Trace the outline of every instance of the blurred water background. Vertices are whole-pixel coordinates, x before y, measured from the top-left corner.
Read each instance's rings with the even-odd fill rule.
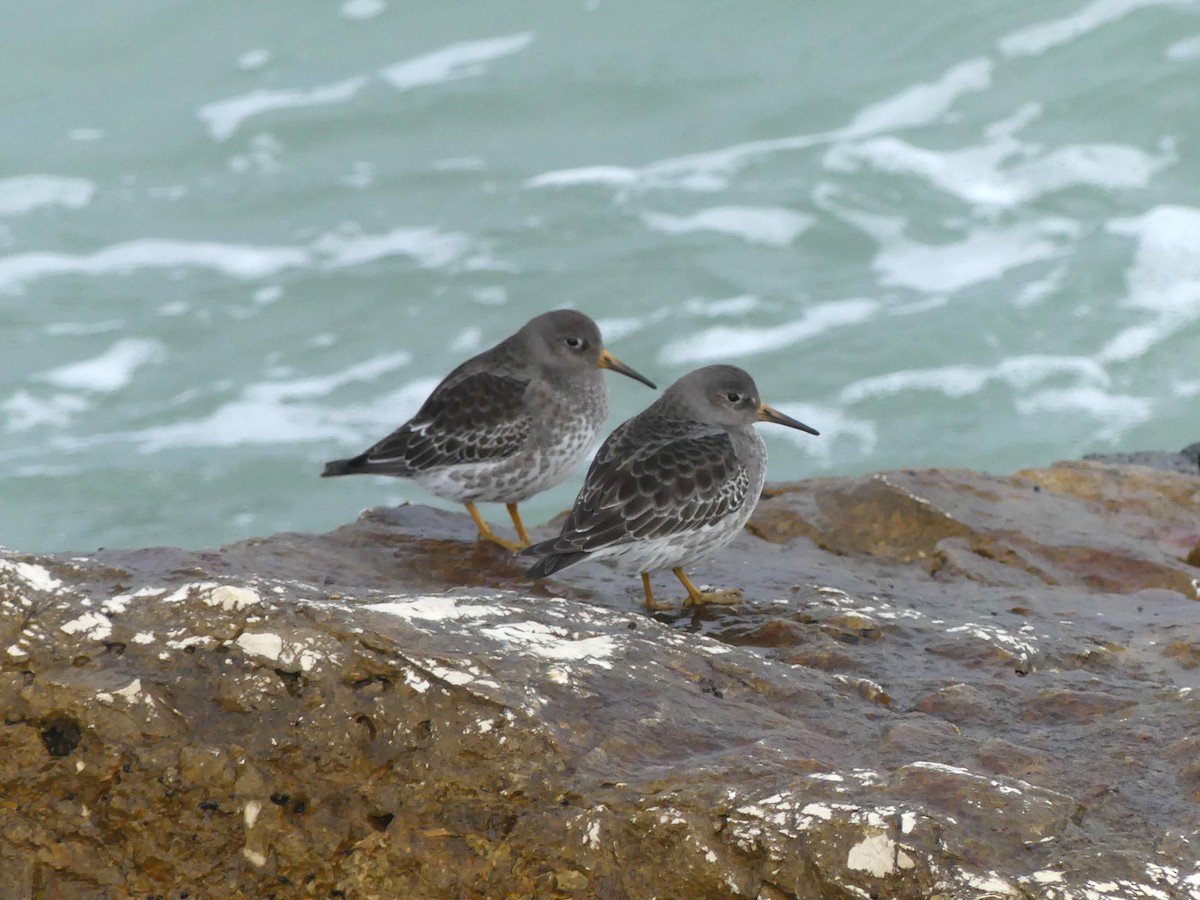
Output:
[[[0,544],[33,551],[169,544],[200,548],[284,530],[329,530],[371,504],[432,499],[401,480],[317,478],[322,461],[360,451],[404,420],[448,369],[550,307],[574,306],[597,318],[616,356],[665,385],[690,368],[720,360],[747,367],[769,402],[822,430],[819,439],[764,426],[773,480],[937,464],[1002,472],[1093,451],[1178,448],[1200,438],[1200,6],[1184,0],[863,1],[852,4],[508,0],[477,4],[422,4],[392,0],[43,2],[8,6],[0,34]],[[653,399],[643,386],[610,374],[615,424]],[[526,521],[540,522],[571,503],[578,478],[528,503]]]

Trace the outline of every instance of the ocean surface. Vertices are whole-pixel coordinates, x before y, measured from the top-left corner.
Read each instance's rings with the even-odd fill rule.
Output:
[[[1200,438],[1200,3],[1193,0],[1014,0],[1000,4],[866,0],[853,4],[522,0],[481,4],[421,4],[384,0],[228,3],[116,0],[102,4],[49,0],[7,8],[0,49],[0,544],[31,551],[170,544],[200,548],[285,530],[328,531],[370,505],[432,499],[402,480],[318,478],[324,460],[358,452],[405,420],[445,372],[544,310],[571,305],[596,317],[614,354],[664,386],[689,369],[722,360],[754,374],[766,401],[822,430],[819,439],[764,425],[772,480],[853,474],[891,467],[962,466],[1002,473],[1095,451],[1178,448]],[[611,375],[614,426],[653,399],[646,387]],[[525,521],[538,523],[571,504],[578,478],[529,502]]]

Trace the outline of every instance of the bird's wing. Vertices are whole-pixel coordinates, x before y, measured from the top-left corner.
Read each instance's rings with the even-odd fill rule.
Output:
[[[479,371],[448,378],[438,386],[413,418],[363,454],[365,467],[380,472],[415,473],[442,466],[492,461],[508,458],[519,449],[531,431],[532,420],[524,401],[528,380],[486,371]]]
[[[600,450],[589,471],[583,487],[559,537],[540,546],[553,553],[589,553],[599,549],[631,541],[664,537],[716,524],[741,506],[750,487],[750,473],[737,457],[729,434],[723,431],[675,436],[650,443],[638,443],[636,435],[617,430]]]

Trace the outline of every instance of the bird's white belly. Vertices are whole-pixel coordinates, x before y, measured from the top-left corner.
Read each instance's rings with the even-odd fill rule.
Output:
[[[562,429],[556,436],[557,440],[547,446],[533,440],[519,452],[503,460],[440,467],[414,475],[411,479],[436,496],[459,503],[474,502],[516,503],[521,502],[564,481],[577,470],[595,442],[596,429],[580,421],[575,427]]]

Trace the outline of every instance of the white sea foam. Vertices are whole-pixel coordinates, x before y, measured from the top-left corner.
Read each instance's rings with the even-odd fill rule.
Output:
[[[1084,413],[1098,420],[1101,426],[1095,437],[1101,440],[1114,441],[1130,429],[1150,420],[1154,413],[1154,404],[1149,398],[1120,394],[1114,394],[1093,385],[1080,385],[1067,388],[1049,388],[1014,398],[1017,411],[1023,415],[1044,414]]]
[[[937,81],[913,85],[882,101],[861,110],[846,128],[836,134],[837,139],[846,139],[932,124],[942,119],[962,97],[990,88],[993,65],[991,60],[981,57],[963,61],[946,71]]]
[[[1149,320],[1124,329],[1107,342],[1099,353],[1099,359],[1109,362],[1124,362],[1143,356],[1155,346],[1200,319],[1200,255],[1196,251],[1196,235],[1200,233],[1200,208],[1164,205],[1156,207],[1142,215],[1112,221],[1108,226],[1111,232],[1136,238],[1138,243],[1134,263],[1127,277],[1129,293],[1122,305],[1150,314]]]
[[[206,124],[210,134],[217,141],[224,142],[233,136],[248,119],[273,111],[327,105],[346,102],[354,98],[369,81],[366,76],[355,76],[342,81],[309,89],[258,90],[201,106],[197,112],[198,117]]]
[[[650,212],[642,214],[643,221],[653,230],[670,235],[690,234],[697,232],[710,232],[738,237],[749,243],[778,247],[788,246],[815,222],[812,216],[781,208],[734,206],[722,206],[705,209],[688,216],[680,216]]]
[[[404,256],[412,259],[425,268],[438,268],[459,260],[471,250],[471,240],[465,235],[441,231],[435,228],[398,228],[382,234],[348,234],[333,232],[321,236],[313,242],[313,249],[323,256],[321,266],[326,269],[337,269],[361,264],[392,256]]]
[[[1111,190],[1147,187],[1152,176],[1177,158],[1172,147],[1168,146],[1157,156],[1131,146],[1105,144],[1065,145],[1047,152],[1037,146],[1024,143],[1008,133],[993,133],[985,143],[944,152],[922,149],[894,136],[881,136],[862,142],[837,144],[826,153],[825,166],[837,171],[854,172],[866,167],[882,172],[912,175],[969,204],[1005,208],[1020,206],[1047,194],[1077,186],[1090,186]]]
[[[45,326],[44,333],[49,336],[77,336],[107,333],[120,330],[126,327],[126,323],[118,318],[96,322],[83,323],[77,322],[55,322]]]
[[[1028,390],[1051,379],[1066,378],[1075,380],[1077,384],[1104,389],[1110,385],[1110,378],[1100,363],[1088,357],[1029,355],[1003,360],[992,366],[952,365],[934,368],[897,371],[856,381],[841,390],[840,401],[848,406],[869,399],[893,396],[907,391],[922,390],[938,392],[954,399],[977,393],[990,383],[1000,381],[1019,391]]]
[[[534,188],[599,184],[613,187],[646,189],[671,188],[698,191],[719,191],[727,187],[731,176],[756,160],[776,153],[800,150],[831,142],[860,139],[880,132],[928,125],[943,119],[963,96],[984,90],[990,86],[992,63],[984,57],[958,63],[933,82],[916,84],[859,111],[848,126],[833,131],[749,142],[715,150],[669,158],[638,168],[609,165],[596,165],[551,171],[526,179],[524,186]]]
[[[524,32],[506,36],[452,44],[436,51],[389,66],[380,72],[381,77],[398,89],[403,90],[479,75],[485,72],[487,63],[518,52],[526,48],[533,41],[533,32]]]
[[[54,206],[77,209],[87,206],[96,191],[95,184],[86,179],[39,174],[33,174],[0,179],[0,216],[12,216],[26,214],[42,207]]]
[[[129,435],[141,452],[148,453],[174,447],[222,447],[332,440],[349,443],[362,440],[359,430],[350,426],[359,416],[352,410],[328,410],[311,401],[326,397],[339,387],[357,381],[370,381],[409,364],[412,358],[404,351],[373,358],[335,374],[285,381],[266,381],[246,387],[237,398],[224,404],[208,416],[145,429]]]
[[[387,7],[384,0],[344,0],[339,9],[339,15],[347,20],[360,21],[376,17],[385,11]]]
[[[1052,218],[1000,227],[976,226],[961,239],[938,244],[925,244],[907,237],[904,233],[906,222],[904,218],[839,209],[826,201],[835,214],[858,227],[881,244],[881,248],[872,263],[881,283],[928,293],[952,293],[999,277],[1014,268],[1037,261],[1057,258],[1067,251],[1068,240],[1077,236],[1079,225],[1071,220]]]
[[[260,68],[266,65],[271,60],[271,53],[265,48],[257,48],[244,52],[238,59],[237,64],[240,69],[248,71]]]
[[[36,397],[25,390],[19,390],[0,403],[0,412],[6,417],[5,430],[9,432],[19,432],[42,426],[66,428],[74,416],[91,408],[91,402],[76,394],[59,393],[46,397]]]
[[[661,350],[659,357],[666,364],[675,365],[705,363],[775,351],[814,338],[833,329],[863,322],[878,312],[879,303],[865,299],[847,299],[819,304],[805,309],[798,319],[790,322],[760,326],[715,326],[669,343]]]
[[[132,382],[138,369],[144,366],[162,362],[166,357],[166,349],[157,341],[139,338],[126,338],[118,341],[103,353],[93,358],[54,369],[35,376],[40,380],[49,382],[60,387],[100,392],[113,392],[121,390]]]
[[[768,442],[777,439],[785,440],[818,462],[822,468],[829,468],[845,460],[846,440],[857,445],[854,452],[858,456],[867,456],[874,452],[878,443],[877,429],[873,422],[849,416],[836,407],[810,403],[774,402],[768,397],[767,402],[779,411],[815,428],[821,433],[817,437],[793,429],[769,425],[760,426],[760,432]]]
[[[639,172],[635,169],[621,166],[600,165],[553,171],[529,178],[524,183],[526,187],[558,187],[597,184],[622,187],[635,185],[639,179]]]
[[[1190,6],[1193,0],[1093,0],[1075,13],[1065,17],[1035,24],[1010,33],[999,40],[999,48],[1002,54],[1008,57],[1040,55],[1051,49],[1069,43],[1098,29],[1119,20],[1140,9],[1159,6]]]
[[[483,336],[482,329],[477,326],[468,326],[459,333],[452,341],[449,349],[456,353],[470,353],[477,352],[481,346]]]
[[[353,266],[392,256],[406,256],[425,268],[441,267],[461,260],[474,248],[466,235],[429,228],[399,228],[380,234],[357,234],[333,231],[317,237],[309,246],[262,246],[150,239],[135,240],[109,246],[90,254],[73,255],[58,253],[34,252],[0,257],[0,292],[19,292],[32,282],[55,276],[78,274],[91,276],[124,275],[143,270],[206,269],[237,279],[265,278],[291,268],[314,267],[331,270]],[[467,258],[463,264],[469,267],[479,261]]]
[[[210,269],[231,277],[249,279],[267,276],[288,268],[306,265],[310,254],[302,248],[277,247],[151,239],[140,239],[112,245],[90,254],[73,255],[64,253],[30,252],[0,258],[0,291],[17,292],[31,282],[58,275],[78,274],[92,276],[129,273],[140,270],[189,268]]]
[[[689,315],[715,318],[729,316],[741,316],[761,306],[762,302],[758,297],[751,295],[741,295],[728,298],[713,300],[709,300],[698,298],[691,298],[685,301],[683,308]]]
[[[1067,266],[1063,264],[1055,267],[1045,277],[1029,280],[1024,284],[1013,298],[1013,302],[1016,307],[1023,308],[1037,305],[1060,289],[1065,279],[1067,272]]]
[[[1200,34],[1192,37],[1177,41],[1169,45],[1165,52],[1165,56],[1169,61],[1184,62],[1200,59]]]

